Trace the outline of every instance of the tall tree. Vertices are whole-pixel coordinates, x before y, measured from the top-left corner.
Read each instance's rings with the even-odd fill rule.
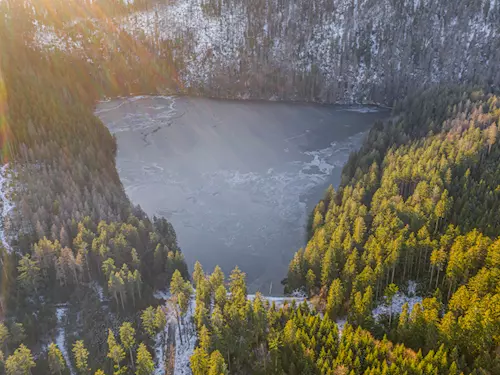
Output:
[[[26,375],[31,374],[31,369],[35,367],[35,363],[32,356],[31,352],[25,345],[21,344],[15,351],[13,354],[8,357],[5,363],[5,370],[8,375]]]
[[[121,342],[126,350],[129,352],[130,358],[132,365],[133,368],[134,366],[133,351],[132,351],[135,344],[135,330],[130,322],[124,322],[121,326],[119,330],[120,338]]]
[[[218,350],[215,350],[215,351],[211,353],[209,363],[208,375],[228,375],[227,365],[226,364],[224,358]]]
[[[118,371],[120,370],[120,364],[123,360],[125,357],[125,353],[121,345],[117,343],[114,334],[111,329],[109,329],[108,336],[108,352],[107,356],[114,362]]]
[[[155,309],[150,306],[144,310],[141,315],[141,319],[143,328],[150,338],[153,338],[156,332],[155,320],[156,316]]]
[[[49,344],[48,353],[48,357],[49,367],[53,374],[58,373],[61,375],[64,370],[65,370],[66,364],[61,351],[59,349],[54,343]]]
[[[154,370],[154,363],[152,357],[144,343],[140,343],[137,351],[136,366],[136,370],[135,375],[149,375],[153,374]]]
[[[385,299],[385,303],[389,308],[389,326],[391,326],[393,312],[392,308],[394,307],[392,306],[394,297],[397,293],[399,290],[398,286],[394,284],[389,284],[386,288],[384,293]]]
[[[83,340],[77,340],[73,345],[72,351],[75,359],[76,368],[80,374],[85,375],[90,373],[90,370],[88,366],[88,359],[89,353],[87,349],[85,348]]]

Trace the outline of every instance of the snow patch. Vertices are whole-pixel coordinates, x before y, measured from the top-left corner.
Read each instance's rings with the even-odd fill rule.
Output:
[[[11,185],[12,177],[11,172],[9,169],[9,165],[5,163],[0,170],[0,200],[2,203],[1,213],[0,234],[0,240],[3,246],[9,254],[13,250],[10,244],[10,241],[6,233],[6,226],[8,226],[10,212],[15,208],[14,204],[9,196],[11,193]]]
[[[261,299],[268,301],[270,304],[275,303],[276,307],[281,307],[286,304],[290,304],[294,301],[298,304],[302,303],[303,302],[305,298],[302,296],[292,297],[294,296],[267,296],[261,295]],[[256,296],[255,294],[250,294],[246,296],[249,301],[250,301],[254,300]]]
[[[55,342],[57,346],[61,352],[71,375],[76,375],[76,371],[74,369],[72,365],[71,359],[68,352],[66,344],[65,331],[64,324],[63,320],[66,316],[68,309],[65,305],[56,309],[57,323],[57,331],[56,342]]]
[[[104,296],[104,292],[102,286],[97,282],[93,282],[92,285],[93,290],[95,291],[98,296],[100,302],[102,303],[106,301],[107,300]]]
[[[166,301],[167,321],[164,334],[167,335],[169,326],[175,327],[175,354],[174,375],[191,375],[190,360],[196,345],[197,339],[196,329],[194,325],[194,315],[196,304],[195,298],[192,296],[187,313],[178,325],[174,309],[169,300],[171,294],[167,291],[155,291],[154,298]],[[155,369],[154,375],[161,375],[165,373],[165,348],[162,348],[161,337],[162,332],[156,336],[155,343],[155,352],[158,363]],[[182,344],[181,341],[181,333],[182,335]],[[195,290],[193,296],[196,295]]]
[[[402,311],[404,303],[408,303],[410,312],[413,309],[414,305],[422,302],[422,297],[416,295],[416,289],[417,285],[415,281],[409,281],[408,286],[408,291],[406,295],[400,291],[394,296],[393,300],[391,305],[382,304],[378,306],[372,310],[372,314],[375,320],[379,320],[383,316],[389,316],[392,307],[392,314],[400,314]]]
[[[339,337],[341,336],[345,326],[347,322],[347,319],[345,318],[341,319],[338,319],[336,322],[338,329]]]
[[[190,375],[192,374],[190,366],[190,359],[196,346],[197,338],[196,330],[193,323],[195,308],[196,304],[194,296],[191,300],[187,313],[180,325],[181,331],[179,332],[178,326],[176,323],[176,339],[175,358],[174,375]],[[183,334],[183,341],[181,345],[180,337],[182,331]]]

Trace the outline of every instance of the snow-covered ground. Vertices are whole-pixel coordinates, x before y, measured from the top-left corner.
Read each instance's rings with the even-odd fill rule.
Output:
[[[0,199],[2,207],[1,208],[0,238],[1,243],[8,252],[12,252],[12,248],[10,244],[10,241],[6,233],[5,227],[8,222],[10,213],[13,209],[14,205],[12,201],[9,196],[11,192],[12,175],[8,164],[6,164],[1,167],[0,172]]]
[[[240,50],[244,46],[247,17],[244,7],[237,3],[232,4],[230,11],[223,11],[220,18],[207,15],[203,10],[203,0],[186,0],[177,1],[167,5],[157,5],[153,10],[140,12],[130,16],[123,26],[125,30],[138,37],[144,34],[154,39],[156,35],[162,40],[182,38],[190,34],[193,47],[192,54],[186,57],[186,69],[184,76],[184,83],[189,86],[193,83],[198,84],[209,80],[214,64],[218,68],[231,66],[240,59]]]
[[[174,375],[190,375],[192,374],[190,366],[190,358],[192,355],[196,344],[197,338],[196,330],[192,322],[196,304],[194,298],[192,298],[188,312],[184,318],[184,324],[181,324],[181,330],[183,333],[183,343],[180,342],[179,331],[176,326],[176,337],[175,360]]]
[[[422,297],[416,295],[416,291],[417,285],[415,281],[409,281],[408,286],[408,290],[406,294],[400,291],[394,296],[391,306],[385,304],[381,304],[375,308],[372,312],[373,317],[378,321],[383,315],[388,316],[392,307],[392,314],[401,314],[404,303],[408,303],[410,312],[413,309],[414,305],[422,302]]]
[[[91,286],[96,293],[101,303],[106,301],[107,300],[104,295],[104,292],[102,287],[99,283],[95,281],[96,282],[92,282]]]
[[[295,296],[267,296],[261,295],[261,298],[269,302],[271,306],[274,302],[277,308],[281,307],[286,303],[290,304],[294,301],[298,304],[302,303],[306,298],[306,297],[301,295]],[[254,294],[249,294],[247,297],[248,300],[252,301],[254,300],[256,295]]]
[[[63,306],[56,309],[57,323],[57,331],[56,342],[55,342],[57,346],[61,352],[71,375],[76,375],[76,371],[74,369],[72,365],[71,359],[68,352],[65,336],[64,321],[63,321],[66,316],[68,309],[68,307]]]
[[[153,297],[166,301],[167,323],[164,332],[166,336],[169,325],[175,326],[175,336],[176,340],[175,347],[175,356],[174,375],[191,375],[190,362],[190,358],[194,351],[197,339],[196,329],[192,323],[196,305],[195,298],[192,298],[186,316],[184,316],[183,321],[180,325],[181,332],[179,332],[179,327],[173,307],[168,300],[170,297],[170,293],[165,291],[156,291]],[[162,349],[161,332],[156,336],[155,343],[155,354],[158,361],[155,370],[155,375],[161,375],[165,373],[165,348]],[[180,335],[180,334],[182,334],[182,341]]]

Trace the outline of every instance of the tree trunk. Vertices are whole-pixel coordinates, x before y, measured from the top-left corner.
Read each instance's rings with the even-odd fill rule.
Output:
[[[181,343],[181,345],[183,345],[182,334],[181,328],[180,319],[178,311],[176,311],[176,315],[177,319],[176,319],[178,324],[179,334],[180,339]]]
[[[120,292],[120,298],[123,310],[125,310],[124,303],[124,301],[123,292]]]
[[[132,365],[132,368],[135,368],[134,360],[133,359],[132,346],[129,347],[129,352]]]

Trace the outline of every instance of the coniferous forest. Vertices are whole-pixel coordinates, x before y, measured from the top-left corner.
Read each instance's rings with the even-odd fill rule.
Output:
[[[221,375],[236,374],[297,375],[421,375],[500,374],[500,149],[498,140],[500,123],[500,92],[492,85],[467,83],[434,85],[395,101],[389,121],[374,124],[361,147],[343,167],[340,186],[330,186],[309,216],[306,245],[294,254],[283,282],[286,293],[297,297],[278,301],[257,294],[248,296],[244,272],[236,267],[227,278],[219,267],[207,273],[198,262],[190,275],[172,225],[164,218],[149,217],[127,198],[115,166],[117,142],[93,112],[95,102],[105,97],[127,95],[133,92],[159,93],[178,88],[176,69],[166,55],[154,54],[157,42],[138,43],[125,33],[108,37],[104,54],[100,40],[89,40],[85,47],[92,59],[36,47],[33,42],[41,15],[39,2],[6,0],[0,2],[0,142],[2,162],[10,171],[9,199],[16,205],[1,229],[4,236],[1,258],[0,372],[10,375],[165,374]],[[132,9],[119,2],[80,3],[79,18],[84,9],[100,6],[112,14],[126,14]],[[53,27],[74,19],[65,2],[54,2]],[[394,311],[392,301],[398,294],[416,292],[421,301]],[[179,348],[190,345],[189,368],[179,368]],[[385,314],[374,316],[373,308],[386,305]],[[148,2],[137,2],[132,10],[148,8]]]

